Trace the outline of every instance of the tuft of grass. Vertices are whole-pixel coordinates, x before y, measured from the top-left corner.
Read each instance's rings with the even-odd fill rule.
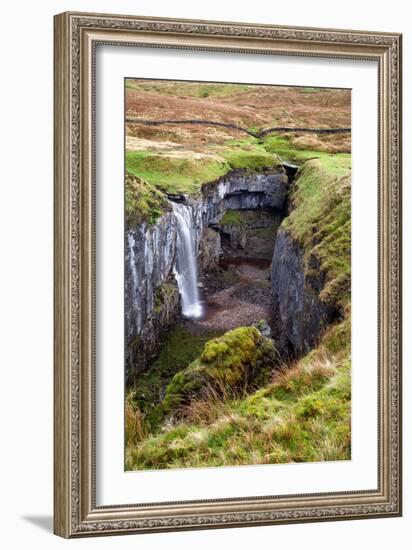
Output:
[[[125,410],[125,435],[128,445],[135,445],[142,441],[146,437],[147,433],[144,424],[143,420],[143,416],[140,410],[134,406],[130,401],[130,399],[126,399]]]
[[[342,351],[349,351],[351,342],[351,322],[350,311],[346,311],[344,320],[340,323],[334,325],[327,330],[324,335],[323,339],[323,343],[327,351],[331,353],[338,353]]]

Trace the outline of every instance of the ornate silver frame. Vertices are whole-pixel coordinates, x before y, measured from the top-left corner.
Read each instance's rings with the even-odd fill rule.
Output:
[[[54,532],[63,537],[262,525],[282,523],[397,516],[401,513],[401,34],[322,29],[283,27],[251,24],[76,13],[63,13],[55,17],[55,279],[54,454]],[[109,44],[248,53],[259,53],[376,60],[379,67],[379,137],[378,141],[379,223],[379,486],[377,491],[267,497],[115,506],[96,506],[94,427],[94,271],[95,230],[94,225],[94,55],[96,44]]]

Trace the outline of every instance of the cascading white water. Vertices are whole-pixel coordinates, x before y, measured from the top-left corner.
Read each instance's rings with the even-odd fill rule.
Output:
[[[200,317],[202,313],[202,308],[199,297],[197,273],[196,251],[193,228],[193,215],[192,208],[183,204],[177,203],[172,203],[177,225],[176,256],[175,260],[174,271],[182,301],[182,311],[183,315],[192,318]]]

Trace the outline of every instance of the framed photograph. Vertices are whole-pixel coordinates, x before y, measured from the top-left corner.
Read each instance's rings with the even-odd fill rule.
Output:
[[[399,516],[401,512],[401,44],[400,34],[63,12],[55,17],[55,222],[54,531],[64,537],[262,525],[282,523]]]

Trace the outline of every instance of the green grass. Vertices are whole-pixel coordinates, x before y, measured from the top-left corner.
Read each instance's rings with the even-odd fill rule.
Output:
[[[252,138],[250,139],[232,141],[226,141],[226,147],[222,149],[220,153],[231,167],[231,169],[245,169],[249,171],[259,171],[268,167],[277,167],[281,164],[276,154],[268,151]]]
[[[281,229],[290,233],[293,239],[299,241],[304,252],[306,276],[310,275],[312,267],[317,273],[319,269],[326,274],[326,284],[321,294],[321,298],[345,306],[349,301],[349,289],[351,270],[351,182],[350,159],[334,156],[307,161],[299,171],[291,197],[293,208],[290,215],[282,222]]]
[[[188,416],[164,427],[162,431],[148,436],[136,444],[128,445],[126,455],[126,468],[130,470],[208,466],[321,461],[350,459],[350,406],[351,384],[348,340],[341,342],[339,352],[330,352],[326,345],[321,344],[318,349],[302,359],[292,368],[276,376],[274,381],[245,397],[226,400],[194,400],[188,410]],[[325,341],[338,328],[334,327],[325,337]]]
[[[227,140],[223,146],[209,146],[208,154],[200,157],[188,150],[183,154],[176,155],[143,150],[126,152],[126,168],[129,173],[142,178],[161,191],[172,193],[180,193],[194,195],[198,194],[203,184],[216,180],[232,170],[239,169],[254,172],[269,168],[278,168],[280,163],[279,158],[252,139],[246,140]]]
[[[176,158],[171,156],[144,151],[128,151],[126,154],[126,168],[128,172],[144,179],[161,191],[172,193],[181,193],[195,195],[199,192],[203,183],[215,180],[222,176],[230,170],[230,166],[222,160],[212,157],[206,157],[201,159],[193,158],[189,156]]]

